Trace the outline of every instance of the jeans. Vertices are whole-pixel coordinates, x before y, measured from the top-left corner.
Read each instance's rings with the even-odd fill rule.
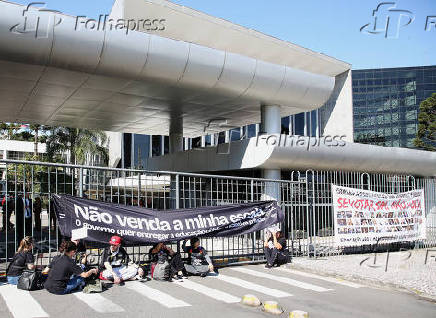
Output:
[[[274,263],[276,259],[278,251],[277,248],[271,248],[265,247],[264,250],[265,255],[267,262],[268,265],[272,266]]]
[[[288,260],[287,252],[288,251],[283,249],[279,251],[277,248],[271,248],[265,247],[264,250],[268,265],[272,266],[276,263],[278,265],[286,264]]]
[[[84,279],[83,277],[74,275],[74,276],[71,277],[67,284],[64,294],[68,294],[82,286],[84,283]]]
[[[7,276],[7,280],[9,284],[13,285],[17,285],[18,283],[18,281],[21,276],[21,275],[19,276]]]

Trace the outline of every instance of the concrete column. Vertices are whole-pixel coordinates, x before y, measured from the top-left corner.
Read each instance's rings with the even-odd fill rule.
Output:
[[[280,106],[272,105],[261,105],[261,119],[260,130],[259,134],[281,134],[281,125]],[[280,190],[280,184],[277,182],[266,182],[262,197],[263,200],[275,200],[279,202],[281,201]],[[281,169],[264,169],[262,172],[262,177],[268,179],[281,180]]]
[[[280,106],[272,105],[262,105],[261,108],[261,122],[260,133],[267,134],[280,134],[281,132],[281,125]]]
[[[183,118],[179,117],[180,118],[174,118],[170,120],[169,137],[169,153],[174,153],[179,151],[183,151]]]

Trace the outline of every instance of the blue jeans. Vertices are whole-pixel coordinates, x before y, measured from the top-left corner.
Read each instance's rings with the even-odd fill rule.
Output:
[[[18,281],[21,276],[21,275],[19,276],[7,276],[7,280],[9,284],[13,285],[17,285],[18,283]]]
[[[68,294],[82,286],[84,283],[84,279],[83,277],[74,275],[74,276],[71,277],[67,284],[64,294]]]

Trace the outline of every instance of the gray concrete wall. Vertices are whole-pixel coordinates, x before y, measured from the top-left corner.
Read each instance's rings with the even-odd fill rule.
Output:
[[[321,126],[321,135],[325,136],[344,135],[346,136],[345,141],[350,142],[354,142],[353,119],[352,79],[351,70],[350,70],[337,76],[336,77],[335,87],[332,94],[326,104],[319,110]]]

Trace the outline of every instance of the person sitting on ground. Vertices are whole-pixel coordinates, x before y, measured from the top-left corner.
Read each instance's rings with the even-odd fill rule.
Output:
[[[264,250],[267,263],[265,266],[266,268],[270,268],[275,265],[279,266],[283,264],[286,264],[288,259],[287,255],[286,244],[286,240],[283,235],[281,231],[272,232],[268,231],[266,236],[265,234]]]
[[[185,268],[187,273],[191,275],[199,275],[204,278],[210,272],[214,272],[214,267],[211,259],[204,248],[200,246],[200,241],[198,237],[195,237],[190,239],[190,246],[186,246],[187,239],[182,243],[182,248],[185,253],[188,253],[188,264],[185,264]]]
[[[134,280],[137,274],[142,275],[140,268],[138,272],[138,266],[132,262],[130,262],[130,259],[125,249],[121,245],[122,239],[118,236],[112,236],[109,242],[110,246],[106,247],[103,252],[100,265],[101,275],[100,273],[100,278],[106,280],[113,280],[114,284],[119,284],[124,281],[129,280]]]
[[[86,266],[87,264],[87,260],[88,256],[86,253],[86,247],[84,243],[79,239],[75,239],[73,236],[71,239],[72,242],[76,244],[77,248],[75,258],[76,262],[78,265],[82,264]]]
[[[19,279],[26,268],[30,270],[35,269],[34,261],[34,257],[32,253],[33,243],[33,237],[27,236],[20,241],[19,247],[10,264],[7,270],[6,274],[8,283],[13,285],[17,285]]]
[[[60,248],[61,254],[54,257],[50,264],[43,272],[46,273],[48,272],[48,276],[44,286],[46,290],[53,294],[61,295],[70,293],[76,290],[83,288],[85,284],[83,279],[98,273],[98,269],[91,269],[86,272],[84,272],[82,267],[76,264],[74,259],[78,245],[70,241],[63,241]]]
[[[183,279],[183,275],[184,265],[180,253],[177,253],[167,246],[162,242],[153,245],[153,246],[149,251],[149,258],[151,262],[152,270],[152,276],[154,279],[171,281],[173,278],[178,280]]]

